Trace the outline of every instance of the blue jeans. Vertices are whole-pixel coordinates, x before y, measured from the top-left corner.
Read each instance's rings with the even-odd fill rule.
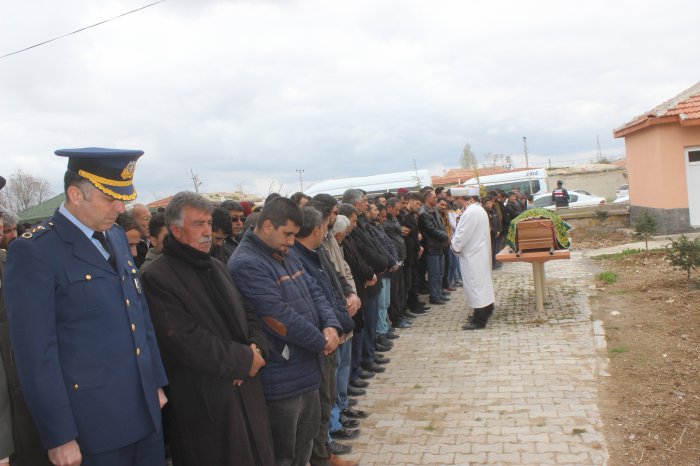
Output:
[[[312,451],[313,440],[319,431],[321,414],[320,407],[319,390],[313,390],[304,394],[281,400],[267,401],[268,413],[273,438],[275,461],[276,466],[306,466],[310,458]]]
[[[379,295],[378,306],[378,317],[376,329],[376,335],[385,335],[388,331],[388,327],[387,316],[390,303],[391,293],[391,279],[389,275],[381,279],[383,287]]]
[[[427,254],[425,255],[428,274],[428,280],[430,299],[439,299],[443,296],[442,285],[442,278],[444,271],[444,254]]]
[[[353,342],[350,340],[339,346],[336,352],[336,382],[337,392],[335,402],[341,409],[348,408],[348,403],[347,388],[349,383],[351,370],[351,355]]]
[[[362,302],[362,309],[364,322],[362,332],[362,355],[361,362],[362,366],[370,366],[374,363],[376,332],[378,317],[378,307],[380,293],[367,298]]]
[[[453,284],[457,282],[462,280],[460,267],[459,262],[459,257],[450,250],[448,253],[450,256],[450,264],[449,269],[448,280],[449,284]]]

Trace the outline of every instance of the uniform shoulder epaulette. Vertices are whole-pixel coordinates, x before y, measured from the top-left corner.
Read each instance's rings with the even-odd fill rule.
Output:
[[[21,236],[21,238],[28,239],[36,238],[42,235],[46,232],[52,230],[54,226],[53,222],[48,221],[38,224],[24,232]]]

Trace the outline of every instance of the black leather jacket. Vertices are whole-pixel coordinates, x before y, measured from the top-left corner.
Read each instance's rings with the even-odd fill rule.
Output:
[[[419,215],[419,227],[424,237],[425,249],[427,254],[442,254],[446,243],[449,238],[448,234],[444,226],[435,209],[430,207],[424,206]]]

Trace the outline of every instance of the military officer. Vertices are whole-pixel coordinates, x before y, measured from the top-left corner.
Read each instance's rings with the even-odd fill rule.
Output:
[[[125,209],[123,202],[137,198],[132,182],[136,161],[143,151],[94,148],[57,150],[56,155],[68,157],[68,167],[64,179],[66,199],[50,220],[30,229],[10,245],[5,272],[4,295],[14,356],[24,397],[50,461],[57,466],[97,465],[122,466],[142,466],[165,465],[160,410],[166,401],[161,387],[167,384],[147,305],[124,232],[113,222]]]

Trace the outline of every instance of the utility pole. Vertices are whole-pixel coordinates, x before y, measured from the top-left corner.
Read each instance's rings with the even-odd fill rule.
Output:
[[[602,151],[600,145],[599,137],[597,134],[596,138],[597,142],[597,161],[600,162],[603,158]]]
[[[295,171],[299,174],[300,192],[303,192],[303,184],[302,175],[304,171],[303,169],[298,169]]]
[[[193,182],[196,194],[197,193],[199,193],[199,186],[203,183],[199,181],[199,179],[198,175],[194,174],[192,169],[191,172],[191,178]]]
[[[527,146],[527,139],[524,135],[522,138],[523,139],[524,147],[524,152],[526,164],[526,169],[529,169],[529,162]]]

